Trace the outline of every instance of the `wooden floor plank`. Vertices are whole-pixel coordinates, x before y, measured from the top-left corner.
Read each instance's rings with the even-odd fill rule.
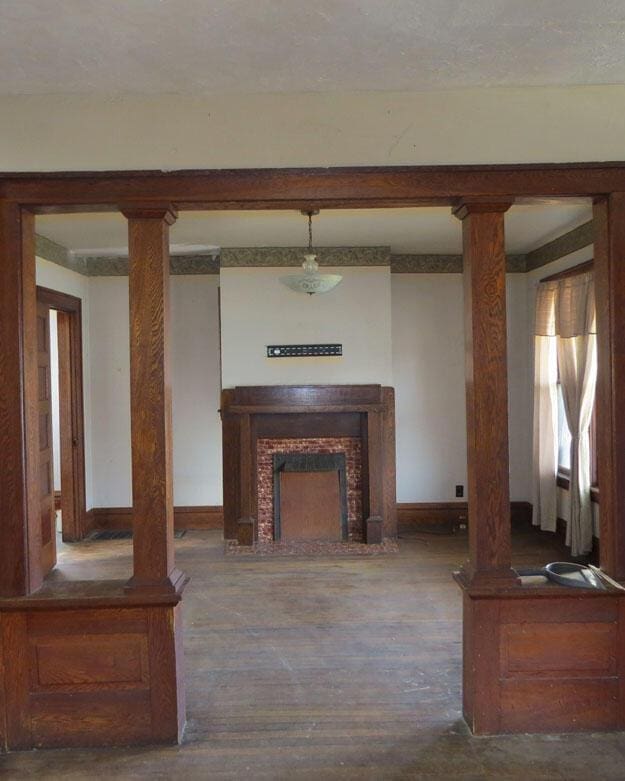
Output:
[[[625,739],[622,735],[518,736],[472,739],[461,717],[461,596],[450,575],[466,558],[466,536],[414,534],[401,539],[399,553],[373,557],[226,557],[218,531],[190,532],[176,543],[177,565],[192,577],[184,598],[184,611],[188,725],[182,747],[111,750],[38,751],[0,757],[1,778],[82,779],[328,779],[574,779],[581,778],[623,779]],[[121,578],[131,575],[131,543],[125,540],[61,545],[56,579]],[[567,554],[549,535],[531,532],[515,535],[515,563],[536,564],[563,558]]]

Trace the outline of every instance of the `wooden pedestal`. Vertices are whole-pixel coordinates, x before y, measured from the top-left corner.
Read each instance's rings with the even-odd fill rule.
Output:
[[[162,600],[155,596],[141,599],[124,593],[123,583],[94,583],[73,583],[62,596],[45,594],[13,600],[3,600],[0,606],[0,746],[5,750],[57,747],[114,746],[156,743],[177,743],[181,738],[185,722],[184,686],[182,664],[182,608],[179,594]]]
[[[563,733],[577,731],[605,731],[623,729],[625,725],[625,591],[593,592],[571,588],[518,588],[499,593],[481,592],[461,584],[463,591],[463,710],[466,721],[475,735],[510,733]]]

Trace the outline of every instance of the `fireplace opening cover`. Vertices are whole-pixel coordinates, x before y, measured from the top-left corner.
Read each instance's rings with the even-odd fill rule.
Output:
[[[274,523],[274,540],[279,541],[281,535],[280,512],[280,472],[300,472],[337,471],[339,475],[340,499],[340,513],[341,535],[343,541],[348,541],[348,512],[347,491],[346,458],[344,453],[274,453],[273,458],[273,491]]]

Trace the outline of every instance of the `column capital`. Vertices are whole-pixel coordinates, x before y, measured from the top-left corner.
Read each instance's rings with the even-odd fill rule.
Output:
[[[148,219],[161,220],[171,225],[176,221],[178,214],[176,208],[171,204],[147,203],[138,203],[126,205],[121,209],[122,214],[128,219]]]
[[[452,208],[452,214],[462,221],[470,214],[499,213],[504,213],[510,208],[514,201],[512,197],[502,198],[492,197],[488,198],[468,197],[459,200]]]

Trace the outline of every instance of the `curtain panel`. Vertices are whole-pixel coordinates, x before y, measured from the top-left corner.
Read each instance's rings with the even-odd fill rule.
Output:
[[[591,272],[540,284],[537,291],[535,328],[534,425],[534,523],[552,532],[556,527],[557,513],[558,420],[557,411],[557,383],[559,378],[567,424],[571,435],[570,480],[570,516],[567,520],[566,542],[574,556],[586,554],[592,549],[591,471],[589,430],[594,402],[597,368],[596,343],[596,312],[593,276]]]

